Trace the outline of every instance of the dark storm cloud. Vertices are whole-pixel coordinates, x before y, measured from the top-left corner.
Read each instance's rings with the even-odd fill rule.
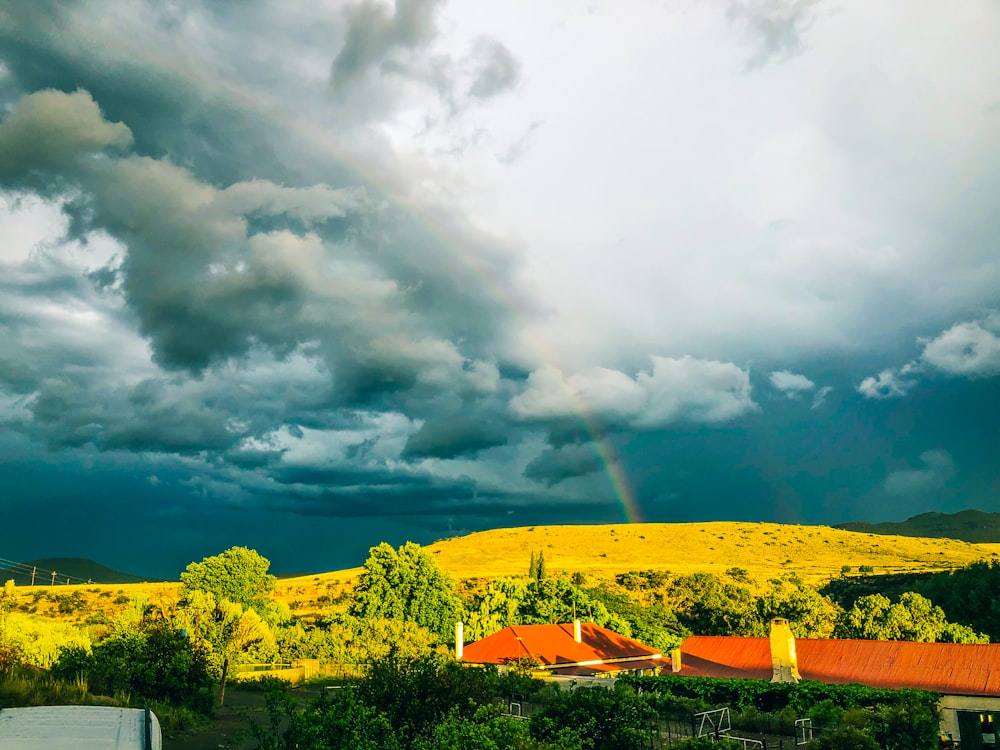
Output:
[[[544,483],[550,487],[568,478],[582,476],[599,471],[602,467],[602,461],[597,449],[592,443],[570,444],[544,451],[526,466],[524,476],[532,480]]]
[[[415,388],[429,367],[455,371],[450,386],[459,386],[465,359],[447,337],[481,333],[462,320],[457,331],[449,331],[458,298],[477,306],[468,289],[439,274],[433,279],[407,259],[397,266],[401,280],[387,279],[351,241],[329,246],[316,234],[285,231],[249,234],[246,213],[279,212],[310,222],[350,214],[373,217],[379,210],[359,192],[326,187],[288,188],[261,180],[215,189],[169,161],[145,157],[104,155],[103,148],[128,141],[125,126],[104,120],[91,97],[84,92],[68,95],[48,90],[24,98],[0,127],[0,176],[12,188],[44,180],[39,189],[66,189],[65,179],[82,189],[91,226],[107,231],[129,248],[121,267],[125,296],[153,345],[154,359],[163,366],[199,372],[215,363],[246,355],[258,345],[284,356],[313,340],[342,383],[345,397],[364,400],[384,390],[395,391]],[[34,129],[40,146],[26,156],[16,153],[25,129]],[[355,235],[363,241],[366,230],[361,225]],[[418,323],[409,311],[423,312]]]
[[[474,454],[486,449],[506,444],[510,438],[511,426],[497,417],[484,414],[455,414],[430,418],[414,433],[409,437],[402,453],[402,458],[452,458]]]

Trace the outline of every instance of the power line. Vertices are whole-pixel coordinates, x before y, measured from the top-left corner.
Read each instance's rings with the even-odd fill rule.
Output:
[[[64,585],[68,585],[72,582],[83,584],[91,584],[96,582],[91,579],[85,579],[69,575],[61,575],[56,571],[39,567],[33,564],[20,562],[0,557],[0,575],[7,575],[12,573],[31,577],[32,585],[36,585],[36,577],[39,581],[38,585],[57,585],[57,580]],[[51,583],[44,583],[47,578],[51,578]]]

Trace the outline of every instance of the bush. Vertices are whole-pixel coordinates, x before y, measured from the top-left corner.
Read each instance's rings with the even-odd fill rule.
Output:
[[[847,725],[833,727],[823,732],[819,737],[809,744],[809,750],[879,750],[879,746],[873,738],[857,728]]]
[[[69,682],[84,678],[92,691],[107,696],[118,695],[150,701],[159,700],[205,713],[211,712],[212,700],[207,654],[202,648],[174,630],[160,625],[140,630],[124,630],[117,632],[93,647],[91,653],[81,647],[65,648],[52,668],[52,675]]]

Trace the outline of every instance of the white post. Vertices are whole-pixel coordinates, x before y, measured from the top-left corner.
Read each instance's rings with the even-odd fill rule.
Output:
[[[574,622],[574,638],[575,642],[580,643],[582,642],[582,635],[581,622],[578,618]]]
[[[464,624],[460,621],[456,623],[456,637],[455,644],[456,660],[460,660],[463,658],[464,644]]]

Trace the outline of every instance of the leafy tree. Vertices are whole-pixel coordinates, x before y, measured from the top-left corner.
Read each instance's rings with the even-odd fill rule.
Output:
[[[210,678],[208,672],[208,652],[198,641],[189,639],[162,623],[147,623],[141,628],[119,628],[91,649],[73,645],[62,650],[51,671],[55,677],[70,680],[83,676],[92,692],[105,695],[124,693],[141,700],[159,700],[205,712],[211,709]]]
[[[522,622],[520,611],[527,594],[527,587],[522,581],[511,579],[496,579],[488,583],[486,589],[474,600],[467,613],[466,622],[466,636],[473,641],[479,640],[506,627]]]
[[[547,575],[546,565],[543,551],[540,551],[537,560],[537,573],[536,578],[539,582],[545,580]]]
[[[773,618],[783,618],[789,620],[794,634],[798,637],[815,638],[830,638],[843,610],[830,599],[796,579],[786,579],[773,583],[773,588],[758,598],[757,608],[762,627],[766,628]]]
[[[667,602],[674,610],[680,623],[692,632],[705,635],[728,635],[761,636],[766,634],[767,627],[758,613],[753,594],[747,586],[724,582],[716,576],[704,572],[675,578],[666,591]]]
[[[201,590],[195,590],[189,595],[188,602],[189,613],[193,619],[193,638],[208,644],[211,663],[218,677],[218,705],[223,706],[226,686],[231,663],[250,647],[263,642],[273,643],[274,639],[270,629],[254,609],[245,609],[240,603],[224,600],[216,600],[212,594]]]
[[[430,631],[443,641],[451,640],[456,622],[461,619],[462,609],[461,602],[454,592],[452,581],[438,566],[432,556],[415,543],[408,542],[396,550],[384,542],[370,549],[370,555],[355,587],[349,614],[360,619],[394,619],[414,622]]]
[[[226,600],[257,611],[260,616],[270,619],[274,610],[270,597],[276,582],[276,577],[267,573],[270,562],[254,550],[243,547],[233,547],[218,555],[204,558],[201,562],[191,562],[180,576],[182,587],[181,593],[185,598],[195,591],[210,592],[216,601]]]
[[[353,689],[346,688],[335,691],[321,702],[316,702],[300,713],[287,703],[283,708],[289,716],[288,728],[283,732],[275,730],[276,737],[264,747],[278,749],[315,750],[403,750],[405,746],[400,740],[388,716],[378,708],[363,701]]]
[[[916,583],[914,589],[941,606],[950,621],[960,623],[987,634],[993,641],[1000,641],[1000,560],[974,562],[965,568],[934,576],[925,581]]]
[[[984,639],[967,628],[948,623],[943,610],[921,595],[911,592],[904,592],[897,603],[892,603],[889,598],[881,594],[876,594],[860,597],[842,617],[835,630],[835,637],[883,640],[900,640],[930,642],[949,640],[953,642],[980,642]]]
[[[537,580],[538,576],[538,564],[536,556],[534,551],[532,550],[530,557],[528,577],[532,580]]]
[[[337,619],[344,641],[346,661],[357,664],[367,664],[387,658],[393,654],[402,659],[417,659],[427,657],[443,648],[437,645],[437,636],[415,622],[394,619],[378,618],[354,618],[347,615]]]
[[[649,740],[650,721],[656,718],[656,712],[645,699],[630,688],[616,686],[614,690],[601,687],[580,688],[570,691],[560,691],[553,695],[551,700],[542,710],[530,717],[531,736],[544,741],[554,742],[565,729],[572,728],[580,737],[589,739],[594,750],[618,750],[642,746]]]

